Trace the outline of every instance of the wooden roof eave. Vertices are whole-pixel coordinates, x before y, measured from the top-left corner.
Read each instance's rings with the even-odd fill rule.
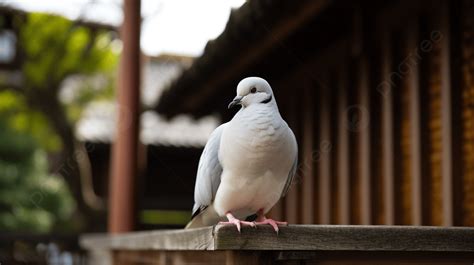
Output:
[[[232,12],[224,32],[216,39],[208,43],[202,56],[196,60],[192,66],[177,80],[172,85],[163,95],[155,109],[157,111],[168,116],[172,116],[182,113],[193,113],[200,112],[206,101],[214,95],[221,86],[264,56],[267,51],[289,36],[293,31],[327,8],[331,2],[330,0],[308,1],[289,2],[283,1],[276,1],[270,2],[262,0],[246,2],[240,9]],[[293,5],[288,8],[284,5]],[[285,10],[283,14],[277,13]]]

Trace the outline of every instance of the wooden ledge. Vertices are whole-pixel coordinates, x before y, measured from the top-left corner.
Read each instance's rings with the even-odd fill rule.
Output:
[[[234,226],[216,225],[218,226],[187,230],[169,230],[136,232],[117,235],[93,234],[85,235],[80,238],[80,245],[87,250],[237,250],[302,250],[325,251],[419,251],[442,252],[474,252],[474,228],[466,227],[439,227],[417,226],[357,226],[335,225],[291,225],[287,227],[282,227],[278,236],[269,226],[260,226],[256,229],[244,226],[240,235]]]

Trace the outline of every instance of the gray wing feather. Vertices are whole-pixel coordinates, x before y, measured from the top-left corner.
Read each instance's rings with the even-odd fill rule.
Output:
[[[200,159],[196,178],[196,182],[194,195],[195,203],[193,209],[193,216],[211,204],[215,196],[221,180],[222,167],[218,158],[218,154],[222,132],[226,124],[223,124],[216,128],[211,134],[207,142]]]
[[[290,189],[291,185],[296,174],[297,169],[298,165],[298,149],[295,137],[292,131],[290,130],[293,138],[296,149],[296,155],[295,155],[293,164],[288,175],[288,177],[284,187],[282,193],[281,197],[283,197],[287,194],[289,189]]]
[[[296,173],[298,161],[298,156],[296,155],[294,162],[290,171],[288,175],[288,177],[283,190],[281,197],[283,197],[287,194],[289,189],[291,186],[293,180]]]

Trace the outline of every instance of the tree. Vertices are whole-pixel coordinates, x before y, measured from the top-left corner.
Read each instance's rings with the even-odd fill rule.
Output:
[[[71,104],[65,105],[59,100],[58,95],[62,82],[73,75],[84,75],[88,76],[100,73],[112,80],[117,64],[117,55],[112,48],[114,41],[115,33],[109,29],[96,25],[86,24],[81,21],[71,21],[59,16],[35,13],[26,14],[26,19],[16,19],[15,24],[19,31],[18,41],[21,60],[21,71],[24,79],[21,86],[9,87],[23,97],[26,103],[31,109],[43,114],[49,126],[59,140],[60,157],[56,166],[76,201],[77,209],[81,215],[94,215],[100,207],[99,201],[88,193],[84,192],[81,178],[85,173],[80,170],[85,167],[80,163],[87,162],[86,148],[74,138],[74,125],[84,104],[84,99],[88,99],[92,95],[97,96],[97,91],[92,94],[86,83],[83,90],[79,91],[76,101]],[[111,95],[112,81],[107,88],[100,93]]]
[[[54,150],[58,148],[58,139],[53,137],[43,141],[51,132],[45,123],[43,114],[32,111],[28,111],[22,99],[14,93],[8,91],[0,93],[0,231],[43,232],[49,232],[53,227],[57,230],[69,228],[74,224],[69,221],[74,210],[74,201],[70,194],[69,190],[60,176],[48,173],[47,155],[45,149]],[[43,143],[41,148],[38,143]]]

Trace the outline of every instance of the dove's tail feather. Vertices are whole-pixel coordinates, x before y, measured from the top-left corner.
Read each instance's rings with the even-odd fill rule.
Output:
[[[226,219],[225,217],[223,218],[218,215],[213,206],[214,205],[210,205],[198,214],[186,225],[185,229],[187,229],[203,227],[215,225],[220,221],[225,221]]]

